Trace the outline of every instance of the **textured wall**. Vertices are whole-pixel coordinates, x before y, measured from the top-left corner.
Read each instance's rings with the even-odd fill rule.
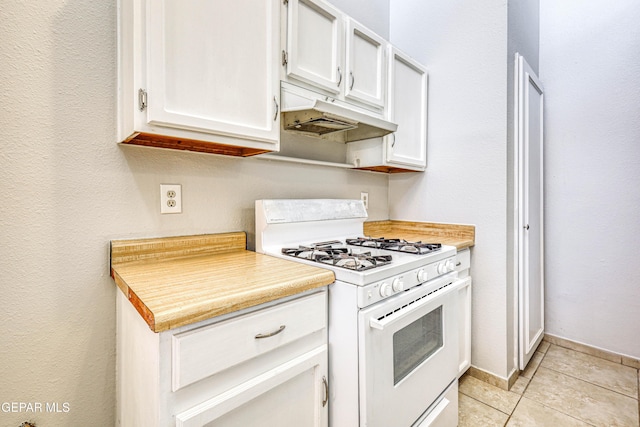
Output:
[[[0,209],[0,306],[2,311],[0,357],[0,402],[43,403],[43,412],[16,413],[0,410],[0,426],[16,426],[28,418],[43,426],[109,426],[115,424],[115,285],[109,275],[109,241],[114,239],[246,230],[252,243],[255,198],[318,197],[359,198],[360,191],[370,191],[371,219],[387,219],[388,180],[385,175],[250,159],[239,159],[116,145],[115,139],[116,47],[116,3],[84,0],[55,0],[47,2],[22,2],[11,0],[0,3],[0,179],[2,186]],[[183,215],[159,215],[159,183],[183,184]],[[45,403],[58,403],[60,412],[45,412]]]
[[[603,0],[567,1],[541,0],[540,76],[546,89],[545,167],[546,189],[546,319],[548,333],[640,359],[640,264],[637,259],[640,249],[640,86],[640,2],[633,0],[609,2]]]
[[[389,19],[390,0],[327,0],[348,15],[352,17],[387,40],[389,39]]]
[[[507,94],[506,89],[507,7],[504,1],[484,1],[460,0],[441,2],[391,2],[391,41],[426,65],[429,70],[429,98],[428,165],[425,174],[391,176],[389,185],[390,213],[393,219],[427,220],[476,224],[476,244],[472,253],[473,292],[472,345],[472,365],[504,378],[508,375],[507,323],[506,231],[507,195]]]

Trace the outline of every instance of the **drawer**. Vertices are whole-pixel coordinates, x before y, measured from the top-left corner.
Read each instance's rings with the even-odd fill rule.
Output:
[[[470,251],[469,249],[465,249],[463,250],[458,252],[456,256],[456,271],[460,272],[466,270],[470,269]]]
[[[327,327],[327,313],[326,292],[321,292],[215,324],[176,334],[172,338],[172,390],[176,391],[188,385],[248,360],[290,343]]]

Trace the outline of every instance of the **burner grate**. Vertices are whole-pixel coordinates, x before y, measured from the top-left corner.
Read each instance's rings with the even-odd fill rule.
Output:
[[[418,254],[422,255],[440,250],[442,245],[439,243],[433,243],[413,242],[402,239],[372,238],[359,237],[354,239],[346,239],[346,243],[349,245],[374,248],[400,252]]]
[[[298,258],[335,266],[356,271],[364,271],[386,265],[392,262],[392,255],[374,255],[370,252],[354,253],[348,248],[344,247],[336,247],[331,244],[320,244],[311,246],[300,246],[296,248],[284,248],[280,251],[286,255]]]

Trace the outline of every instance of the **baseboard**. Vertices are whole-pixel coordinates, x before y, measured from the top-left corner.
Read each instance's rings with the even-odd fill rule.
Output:
[[[637,369],[640,369],[640,359],[635,358],[608,351],[595,347],[549,334],[545,334],[543,340],[555,345],[601,358],[612,362],[617,363]],[[517,380],[520,374],[518,369],[513,370],[507,379],[498,376],[471,365],[466,374],[504,390],[509,390]]]
[[[605,350],[578,342],[573,341],[550,334],[545,334],[543,340],[555,345],[598,357],[612,362],[617,363],[637,369],[640,369],[640,359],[635,358]]]
[[[482,381],[502,389],[505,390],[509,390],[513,385],[516,381],[519,375],[519,371],[517,370],[512,371],[512,372],[507,379],[503,378],[480,369],[473,366],[471,366],[467,372],[467,374]]]

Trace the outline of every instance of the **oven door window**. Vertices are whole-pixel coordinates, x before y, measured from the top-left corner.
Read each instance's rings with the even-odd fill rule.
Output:
[[[394,385],[398,384],[401,380],[411,373],[418,366],[443,347],[443,314],[442,305],[399,330],[393,334]]]

